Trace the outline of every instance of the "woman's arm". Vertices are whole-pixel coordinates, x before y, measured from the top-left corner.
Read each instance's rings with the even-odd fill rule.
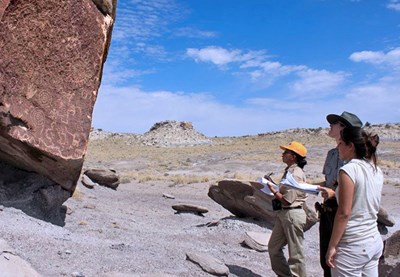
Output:
[[[278,191],[280,190],[275,190],[270,183],[267,183],[268,186],[271,191],[276,199],[280,201],[284,204],[286,205],[290,205],[290,203],[283,198],[283,194]]]
[[[336,253],[336,248],[345,231],[348,221],[351,215],[351,213],[353,202],[354,188],[354,184],[351,178],[342,170],[340,170],[339,175],[339,203],[337,212],[335,217],[333,229],[326,256],[326,262],[329,267],[334,267],[334,260]]]

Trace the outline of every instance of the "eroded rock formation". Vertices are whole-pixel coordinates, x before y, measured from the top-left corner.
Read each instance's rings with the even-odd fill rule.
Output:
[[[108,51],[115,14],[116,0],[100,1],[61,1],[57,0],[39,1],[30,0],[18,1],[0,0],[0,160],[19,168],[46,177],[60,186],[71,195],[74,190],[81,171],[89,137],[93,109],[101,79],[103,65]]]

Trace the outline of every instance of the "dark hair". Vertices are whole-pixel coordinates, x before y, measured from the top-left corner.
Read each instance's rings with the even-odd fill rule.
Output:
[[[294,155],[295,153],[296,159],[296,163],[302,170],[307,163],[306,158],[307,157],[303,157],[292,151],[291,151]]]
[[[377,163],[376,150],[379,143],[379,137],[377,134],[373,134],[366,131],[359,127],[345,127],[341,132],[341,140],[347,145],[353,143],[355,148],[355,152],[356,158],[361,159],[365,159],[372,160],[375,166]]]

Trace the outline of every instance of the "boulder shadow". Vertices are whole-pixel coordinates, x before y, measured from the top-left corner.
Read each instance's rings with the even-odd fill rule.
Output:
[[[257,274],[246,268],[236,265],[227,265],[227,266],[229,269],[230,273],[236,275],[234,276],[247,277],[262,277],[262,275]]]

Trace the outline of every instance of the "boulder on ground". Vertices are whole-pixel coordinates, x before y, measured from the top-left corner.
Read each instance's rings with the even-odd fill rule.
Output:
[[[383,253],[379,263],[379,276],[391,277],[395,277],[400,276],[400,262],[399,258],[400,252],[400,231],[397,231],[385,241],[385,245]]]
[[[39,277],[41,276],[28,262],[17,256],[14,250],[10,248],[6,241],[0,238],[0,276],[20,276]]]
[[[178,212],[176,213],[186,212],[195,213],[199,215],[203,215],[203,213],[207,213],[208,211],[208,209],[207,208],[196,205],[190,204],[177,204],[172,206],[172,208]]]
[[[260,183],[251,181],[231,180],[222,180],[217,183],[217,185],[211,185],[209,189],[208,196],[222,206],[238,217],[250,217],[260,219],[266,221],[269,225],[271,229],[275,223],[276,213],[272,208],[272,200],[274,197],[265,193],[260,190],[262,186]],[[303,206],[307,216],[306,226],[304,227],[304,231],[306,231],[312,227],[318,220],[316,212],[305,204]]]
[[[211,256],[207,254],[203,253],[188,252],[186,255],[187,259],[197,264],[206,272],[210,273],[214,275],[224,276],[228,276],[229,274],[229,268],[222,262]]]
[[[84,176],[85,175],[88,177],[94,182],[100,185],[111,188],[115,190],[116,190],[120,183],[120,178],[114,169],[89,169],[84,172]]]
[[[392,227],[395,225],[395,221],[394,218],[391,217],[385,208],[381,205],[379,208],[378,214],[378,218],[377,220],[378,224],[382,224],[383,226]]]
[[[244,244],[245,244],[252,249],[253,249],[260,252],[264,252],[268,251],[268,244],[271,234],[271,232],[266,233],[264,232],[259,232],[248,231],[245,235]]]

